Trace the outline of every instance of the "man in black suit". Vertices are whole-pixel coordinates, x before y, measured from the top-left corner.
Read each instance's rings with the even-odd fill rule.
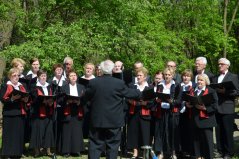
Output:
[[[124,124],[124,110],[123,99],[124,97],[129,98],[139,98],[141,95],[140,91],[134,89],[130,89],[124,84],[123,80],[118,79],[111,76],[112,75],[112,71],[114,67],[114,63],[110,60],[102,61],[100,65],[104,74],[103,76],[90,80],[89,84],[86,90],[85,95],[86,100],[91,100],[90,111],[90,121],[89,144],[89,159],[99,159],[101,154],[104,150],[104,145],[106,145],[106,159],[116,159],[118,154],[118,149],[120,144],[121,136],[121,128]]]
[[[195,61],[195,65],[194,78],[195,84],[197,81],[197,76],[200,74],[206,74],[209,78],[210,82],[211,82],[214,76],[211,72],[205,70],[206,68],[207,63],[207,59],[204,57],[197,57]]]
[[[235,102],[235,98],[238,94],[239,87],[237,75],[230,72],[228,70],[230,66],[230,61],[225,58],[221,58],[218,60],[219,74],[213,79],[213,83],[220,83],[228,81],[232,81],[235,86],[235,89],[231,89],[229,90],[224,88],[220,89],[216,89],[218,96],[219,101],[218,102],[218,108],[216,116],[217,121],[216,134],[217,149],[220,154],[226,159],[231,158],[233,155],[233,126],[234,120]]]

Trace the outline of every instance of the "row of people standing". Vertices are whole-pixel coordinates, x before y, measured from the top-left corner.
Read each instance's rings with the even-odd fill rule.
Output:
[[[182,130],[178,129],[177,130],[179,121],[180,121],[178,117],[179,111],[181,107],[180,108],[179,106],[177,111],[176,109],[171,111],[171,105],[175,105],[175,103],[178,100],[174,101],[163,102],[159,100],[151,101],[144,101],[140,100],[136,102],[136,105],[134,105],[135,102],[129,100],[129,103],[130,107],[129,112],[130,116],[128,122],[128,130],[133,130],[133,131],[137,130],[133,128],[137,125],[131,124],[129,123],[135,123],[131,121],[137,121],[142,114],[141,113],[144,112],[145,114],[144,120],[140,121],[139,125],[148,127],[150,128],[149,121],[148,123],[150,117],[146,116],[149,111],[147,113],[147,108],[150,112],[152,108],[156,110],[152,111],[154,113],[159,116],[160,116],[155,125],[155,131],[159,132],[154,135],[155,150],[159,153],[159,157],[163,155],[164,154],[160,152],[164,152],[166,153],[170,152],[174,158],[177,150],[177,140],[179,140],[177,131],[181,131]],[[168,69],[164,71],[164,82],[162,85],[162,81],[157,87],[157,92],[163,92],[170,93],[171,95],[171,87],[175,88],[172,88],[172,94],[176,93],[173,89],[177,89],[176,88],[176,83],[173,82],[174,69],[172,72],[172,69]],[[137,72],[136,83],[136,85],[133,84],[129,86],[134,89],[138,88],[141,92],[146,86],[144,81],[148,79],[147,72],[142,66],[141,66]],[[135,148],[133,157],[139,156],[137,150],[139,146],[136,140],[134,134],[131,139],[130,136],[130,131],[127,133],[128,137],[128,148],[133,148],[134,150]],[[224,70],[227,70],[230,65],[230,61],[229,63],[228,60],[222,59],[220,64],[219,67],[225,66]],[[57,107],[57,105],[51,101],[45,101],[45,105],[51,103],[53,108],[56,107],[61,111],[58,112],[62,112],[63,116],[68,113],[63,112],[65,111],[60,109],[62,108],[61,107]],[[225,143],[220,144],[222,145],[222,153],[224,156],[231,155],[231,154],[226,152],[226,148]],[[49,127],[53,127],[53,122],[50,120],[53,118],[49,118],[48,122],[45,122],[47,126],[45,129],[50,128],[50,130],[54,130]],[[72,59],[66,59],[64,60],[66,67],[66,71],[68,67],[68,66],[72,65],[73,61],[70,60]],[[40,87],[45,86],[46,82],[45,83],[43,82],[41,83],[39,82],[44,81],[46,77],[42,77],[44,78],[42,80],[39,74],[38,79],[38,80],[35,81],[40,83]],[[63,127],[64,123],[69,123],[69,119],[67,119],[60,123],[63,125],[59,125],[60,130],[63,130]],[[42,147],[49,148],[48,146],[42,146],[45,144],[41,144],[38,146],[30,146],[30,147],[38,149]],[[233,90],[230,94],[232,98],[237,94],[237,90]],[[147,144],[151,142],[150,138],[149,136],[149,141],[147,138],[144,142],[144,144]],[[62,79],[58,75],[58,79],[56,83],[60,84]],[[71,154],[71,149],[63,152],[67,156],[70,152]],[[58,134],[58,138],[62,138],[63,132],[64,131],[58,131],[56,132],[61,132],[62,134]],[[150,131],[145,131],[148,129],[144,129],[144,131],[146,135],[150,134]],[[134,113],[138,114],[138,117],[135,118],[133,117]],[[48,94],[52,94],[50,92],[54,92],[54,88],[52,88],[52,91],[48,91]],[[92,139],[95,139],[95,134],[91,134]],[[228,78],[230,79],[228,80],[236,78],[233,74],[233,76]],[[93,154],[93,152],[96,147],[93,146],[91,150]],[[201,154],[199,154],[199,157],[205,155],[205,153]],[[75,101],[74,105],[78,105],[80,104]],[[206,80],[203,77],[203,81],[208,84]],[[71,103],[69,103],[65,103],[61,105],[67,105]],[[73,143],[72,140],[67,140],[68,142]],[[47,76],[46,75],[46,72],[45,74],[43,70],[43,76]],[[72,114],[75,114],[78,110],[77,111],[73,111]],[[37,126],[41,125],[39,122],[38,124],[34,124]],[[141,112],[141,107],[145,110]],[[41,138],[46,138],[43,134]],[[196,62],[196,67],[197,65],[202,66]],[[63,67],[59,67],[57,68],[62,68],[62,72],[63,71]],[[149,82],[147,87],[151,85]],[[72,76],[76,76],[76,73],[72,73],[75,74]],[[67,131],[67,134],[72,134],[68,132],[69,131]],[[17,74],[19,75],[22,73],[20,72]],[[198,80],[198,76],[196,76],[197,81]],[[174,94],[172,97],[176,98]],[[64,130],[70,130],[69,128],[68,128]],[[232,135],[230,131],[229,136]],[[32,134],[31,139],[33,138],[34,134],[33,136]],[[218,81],[214,82],[218,84]],[[220,90],[217,90],[219,94]],[[175,95],[179,97],[181,96],[179,95]],[[179,99],[178,102],[182,102]],[[91,146],[93,143],[95,142],[91,142]],[[76,146],[79,148],[82,146]],[[42,92],[45,94],[44,90]],[[78,92],[77,90],[78,94],[79,96],[79,90]],[[100,97],[101,97],[99,93],[98,95]],[[205,109],[203,108],[205,107],[201,108],[199,109]],[[78,126],[82,124],[77,124]],[[78,153],[78,149],[77,151],[76,155]],[[54,70],[57,72],[57,69]],[[221,94],[223,93],[223,89],[222,91]],[[197,60],[195,61],[199,61],[201,60]],[[58,73],[59,75],[62,73]],[[239,83],[235,83],[236,85]],[[73,91],[73,95],[75,91]],[[46,112],[50,112],[52,111],[48,111]],[[81,113],[77,113],[78,115]],[[80,119],[79,117],[76,119]],[[48,141],[52,141],[51,139]],[[5,141],[7,140],[3,140],[3,142]],[[50,146],[51,148],[51,144],[49,144]],[[37,152],[36,150],[36,154],[38,154]],[[230,73],[228,74],[231,76]],[[173,138],[169,138],[172,137],[173,135]],[[142,142],[141,140],[138,141]],[[9,78],[11,78],[10,75]],[[39,104],[39,102],[36,103]],[[0,91],[3,92],[5,91]],[[40,92],[39,90],[38,93]],[[13,99],[14,101],[14,96]],[[90,105],[92,104],[91,102]],[[155,105],[156,102],[156,107]],[[137,106],[142,106],[140,107]],[[162,111],[160,112],[157,111]],[[173,111],[174,113],[171,112]],[[93,120],[95,119],[90,119]],[[161,122],[164,121],[163,123]],[[210,137],[210,132],[209,135]],[[15,153],[10,153],[13,154]],[[115,157],[115,152],[114,155]]]
[[[182,151],[189,153],[192,156],[208,158],[213,158],[213,127],[216,127],[217,149],[220,155],[225,158],[229,158],[233,156],[233,133],[234,113],[235,105],[234,100],[238,93],[238,77],[228,71],[231,62],[225,58],[218,59],[218,64],[220,75],[214,76],[210,72],[205,72],[206,58],[202,57],[198,57],[195,64],[198,72],[195,77],[196,84],[194,84],[192,73],[188,70],[187,70],[182,73],[182,83],[178,84],[173,80],[174,75],[174,69],[166,68],[163,73],[165,79],[156,86],[158,92],[162,92],[171,95],[171,99],[175,99],[167,102],[163,102],[159,99],[155,99],[156,107],[146,101],[140,101],[134,102],[130,101],[131,109],[133,104],[134,106],[135,116],[142,116],[136,125],[136,123],[132,124],[131,120],[132,116],[129,114],[129,130],[131,130],[131,125],[138,126],[138,128],[133,127],[133,130],[140,130],[136,136],[140,136],[137,140],[137,142],[141,141],[141,143],[134,147],[133,156],[132,158],[136,158],[138,155],[137,149],[141,147],[144,139],[149,142],[149,135],[145,131],[148,127],[149,123],[143,126],[142,121],[146,122],[148,120],[152,117],[152,113],[155,120],[154,149],[158,154],[158,158],[163,158],[163,154],[170,154],[173,158],[177,158],[176,153]],[[207,105],[195,105],[193,108],[190,103],[183,101],[180,98],[183,91],[189,91],[192,96],[200,96],[208,94],[213,94],[213,102]],[[210,80],[214,83],[218,83],[232,81],[235,87],[234,89],[217,88],[216,90],[209,88]],[[141,73],[136,75],[144,74],[144,85],[147,90],[146,84],[146,74],[141,69]],[[142,88],[138,87],[136,82],[136,85],[142,92]],[[129,138],[130,143],[133,138]],[[137,108],[136,105],[141,106]],[[130,114],[132,111],[130,108]],[[189,147],[188,145],[194,145]],[[129,148],[133,148],[130,145]]]
[[[51,97],[50,99],[40,98],[42,96],[53,96],[60,92],[74,96],[81,96],[85,90],[84,86],[77,83],[77,73],[69,68],[67,74],[67,79],[63,75],[64,67],[60,64],[54,65],[53,69],[54,73],[54,77],[47,82],[47,74],[44,70],[39,70],[39,59],[34,59],[31,61],[32,69],[24,78],[23,71],[25,63],[22,59],[17,58],[12,61],[13,67],[9,72],[6,79],[1,88],[1,100],[4,105],[3,110],[3,129],[2,156],[15,158],[22,156],[25,142],[29,142],[29,148],[34,150],[34,156],[38,157],[42,148],[46,149],[46,155],[52,155],[50,148],[56,147],[55,141],[55,137],[57,137],[57,148],[60,153],[66,156],[73,155],[79,156],[81,151],[84,151],[82,127],[83,115],[83,107],[78,100],[59,98],[57,101]],[[20,90],[24,92],[29,92],[30,96],[21,100],[21,96],[12,94],[14,89]],[[67,62],[73,62],[71,58],[67,57],[64,61],[68,66]],[[59,120],[55,124],[55,117]],[[55,131],[57,131],[57,135],[55,136]]]

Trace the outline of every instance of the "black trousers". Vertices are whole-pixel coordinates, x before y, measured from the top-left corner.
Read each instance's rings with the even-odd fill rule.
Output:
[[[197,128],[195,127],[193,131],[194,136],[193,137],[193,144],[196,158],[200,157],[204,157],[206,159],[213,159],[213,128]]]
[[[216,130],[216,140],[218,152],[222,154],[224,156],[233,156],[234,152],[233,151],[233,147],[234,143],[233,138],[233,130],[234,118],[234,114],[216,114],[217,125]]]
[[[89,135],[89,153],[88,158],[91,159],[99,159],[101,155],[101,153],[105,151],[105,146],[106,148],[106,159],[117,159],[118,153],[118,149],[120,145],[121,137],[121,128],[90,128]]]

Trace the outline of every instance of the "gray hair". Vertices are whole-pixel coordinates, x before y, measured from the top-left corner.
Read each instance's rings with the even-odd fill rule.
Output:
[[[196,61],[202,61],[203,63],[203,64],[207,65],[207,59],[204,57],[198,57],[197,56]]]
[[[230,66],[230,61],[226,58],[220,58],[218,61],[219,64],[220,62],[225,64],[229,66]]]
[[[71,61],[73,65],[73,59],[71,57],[67,56],[66,56],[63,61],[63,63],[66,63],[67,61]]]
[[[104,60],[106,61],[102,61],[100,64],[101,69],[104,75],[105,74],[112,74],[112,71],[114,67],[114,62],[110,60]]]

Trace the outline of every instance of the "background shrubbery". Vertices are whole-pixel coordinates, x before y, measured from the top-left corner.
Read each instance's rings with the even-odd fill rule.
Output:
[[[99,0],[50,0],[46,1],[38,0],[0,0],[0,30],[1,32],[0,53],[7,61],[7,67],[9,67],[9,63],[14,57],[18,57],[22,58],[28,62],[31,57],[38,57],[41,61],[42,67],[50,71],[53,64],[57,62],[62,62],[65,56],[69,56],[74,57],[75,67],[79,73],[81,73],[83,64],[87,62],[92,62],[96,64],[106,58],[123,61],[126,67],[131,68],[134,62],[139,60],[143,62],[152,74],[157,70],[163,68],[167,60],[175,60],[178,64],[180,72],[186,68],[192,68],[196,56],[207,56],[210,70],[216,73],[217,69],[216,64],[218,58],[225,56],[232,62],[232,72],[239,72],[237,65],[239,61],[238,47],[239,33],[239,17],[236,10],[238,6],[237,0],[232,0],[226,5],[227,0],[194,0],[109,0],[105,1]],[[236,16],[232,16],[235,12]]]

